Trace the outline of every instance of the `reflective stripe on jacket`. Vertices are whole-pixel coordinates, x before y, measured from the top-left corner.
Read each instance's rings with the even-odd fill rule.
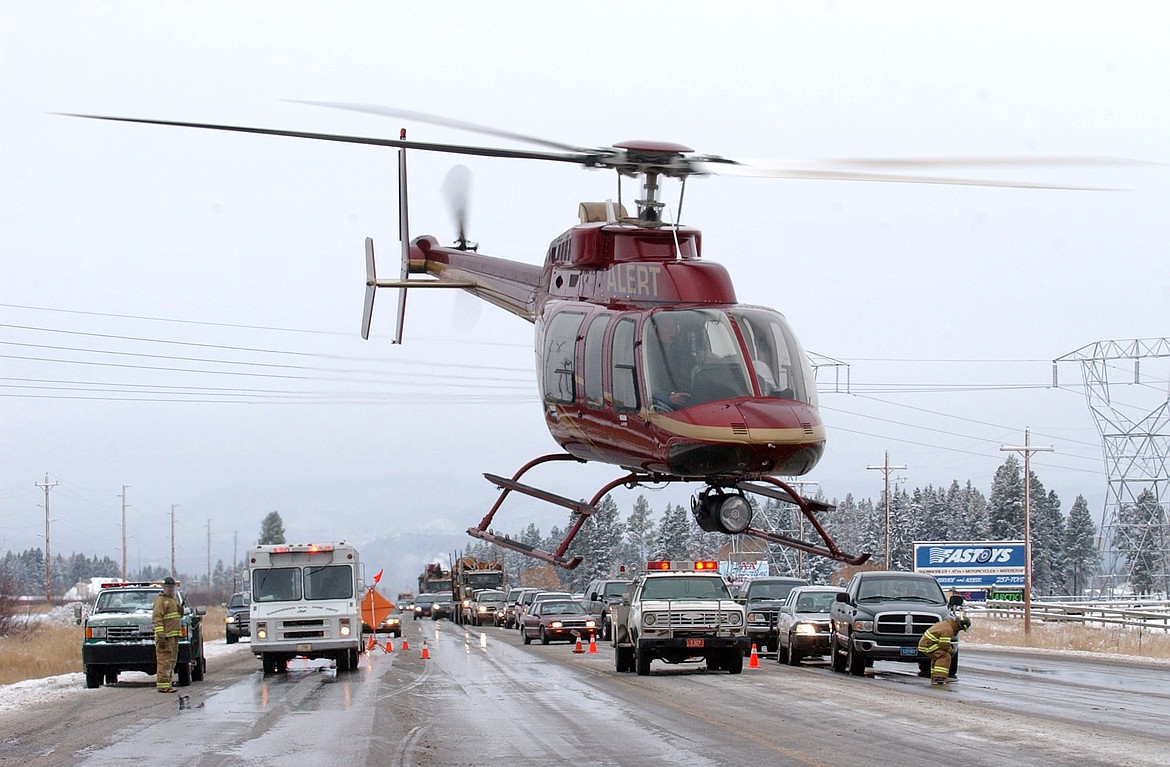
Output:
[[[161,636],[172,637],[178,637],[182,635],[181,619],[182,615],[182,607],[177,597],[160,593],[154,603],[152,613],[152,621],[155,639]]]
[[[952,640],[957,632],[956,620],[949,618],[930,627],[923,635],[918,644],[918,651],[924,654],[929,654],[941,649],[950,652],[952,648]]]

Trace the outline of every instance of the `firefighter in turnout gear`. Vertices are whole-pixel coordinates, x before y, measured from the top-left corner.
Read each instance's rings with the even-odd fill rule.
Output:
[[[156,654],[157,677],[156,688],[159,693],[176,693],[176,689],[172,684],[172,678],[178,655],[178,646],[181,633],[182,608],[179,599],[175,596],[176,583],[174,579],[168,576],[163,580],[163,589],[154,602],[152,616]]]
[[[955,616],[934,624],[922,636],[918,644],[918,651],[929,658],[931,662],[931,686],[945,685],[948,681],[953,653],[953,642],[959,631],[970,629],[971,621],[967,617]]]

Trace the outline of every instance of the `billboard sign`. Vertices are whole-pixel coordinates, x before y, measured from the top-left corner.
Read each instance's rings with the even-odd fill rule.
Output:
[[[759,577],[765,577],[769,575],[769,564],[767,560],[742,561],[726,560],[718,562],[718,569],[721,575],[733,582]]]
[[[968,590],[985,589],[1011,590],[1023,588],[1025,575],[1025,543],[1021,541],[982,541],[948,542],[914,542],[914,571],[932,574],[944,589]]]

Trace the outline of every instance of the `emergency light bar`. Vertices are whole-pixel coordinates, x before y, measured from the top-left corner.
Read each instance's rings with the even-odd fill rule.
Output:
[[[666,571],[701,571],[705,570],[716,571],[718,568],[717,562],[708,560],[697,560],[695,561],[652,561],[647,563],[647,570]]]
[[[330,552],[335,548],[331,545],[305,544],[288,546],[277,546],[270,549],[270,553],[289,553],[294,552],[311,553]]]
[[[104,589],[111,588],[142,587],[160,587],[164,585],[160,580],[155,582],[122,582],[104,583],[100,584],[100,588]],[[181,582],[176,581],[176,587],[181,585]]]

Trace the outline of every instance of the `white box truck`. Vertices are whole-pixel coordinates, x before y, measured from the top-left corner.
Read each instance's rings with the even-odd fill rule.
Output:
[[[288,659],[296,657],[335,659],[338,673],[355,669],[363,649],[359,603],[365,591],[358,552],[353,545],[340,543],[258,545],[249,550],[251,597],[250,627],[252,651],[261,657],[265,674],[286,671]]]

